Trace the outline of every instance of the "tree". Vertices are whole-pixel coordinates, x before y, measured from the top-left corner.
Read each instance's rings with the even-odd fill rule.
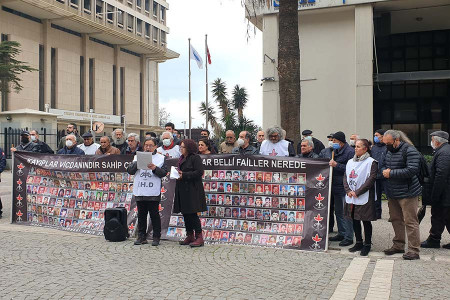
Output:
[[[171,121],[170,118],[170,113],[165,110],[167,109],[163,108],[160,108],[159,111],[159,126],[164,127],[165,125],[166,124]]]
[[[226,83],[219,78],[217,78],[212,84],[213,89],[212,90],[213,95],[221,110],[222,114],[223,115],[227,115],[230,111],[230,103],[227,97],[226,87]]]
[[[243,86],[242,88],[237,85],[236,85],[233,90],[232,94],[233,98],[232,100],[234,108],[235,109],[237,110],[239,118],[243,118],[243,110],[246,105],[248,101],[248,97],[246,89]]]
[[[21,53],[20,47],[20,43],[13,41],[4,41],[0,43],[0,91],[3,95],[9,93],[12,89],[18,94],[23,88],[21,84],[22,79],[20,78],[20,74],[27,72],[37,71],[37,69],[31,67],[25,63],[16,59],[17,55]],[[6,103],[2,103],[3,110],[7,110]]]
[[[300,75],[300,53],[298,23],[298,0],[279,0],[278,29],[279,29],[278,50],[278,63],[279,87],[281,126],[287,133],[287,137],[297,143],[300,138],[300,112],[301,98]],[[273,2],[268,0],[242,0],[249,19],[257,20],[257,13],[259,9],[271,6]],[[247,29],[247,35],[249,35],[249,26]]]

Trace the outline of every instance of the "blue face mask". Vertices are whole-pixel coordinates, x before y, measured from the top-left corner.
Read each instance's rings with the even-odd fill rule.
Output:
[[[374,142],[376,143],[380,143],[380,138],[379,140],[378,136],[374,136]]]
[[[177,136],[177,134],[175,133],[173,133],[173,137],[176,138]]]
[[[333,143],[333,149],[334,149],[336,150],[340,148],[340,144],[338,143]]]

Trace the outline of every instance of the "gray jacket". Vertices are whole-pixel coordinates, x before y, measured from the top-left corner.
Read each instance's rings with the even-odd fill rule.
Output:
[[[244,149],[241,147],[237,147],[233,148],[231,153],[234,154],[248,155],[252,155],[259,154],[259,150],[251,145],[248,146],[248,147]]]

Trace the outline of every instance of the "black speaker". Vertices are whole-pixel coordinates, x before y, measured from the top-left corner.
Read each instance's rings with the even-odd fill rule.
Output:
[[[103,232],[106,240],[113,242],[117,242],[126,240],[129,236],[127,224],[127,212],[126,208],[122,207],[116,208],[109,208],[105,210],[104,219],[105,217],[105,224]]]

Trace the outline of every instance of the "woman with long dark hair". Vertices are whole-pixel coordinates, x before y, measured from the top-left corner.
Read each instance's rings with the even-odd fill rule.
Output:
[[[356,239],[356,244],[348,250],[351,252],[361,251],[360,256],[367,256],[371,249],[372,239],[372,226],[371,221],[377,220],[376,213],[376,208],[375,201],[381,201],[376,199],[375,188],[375,182],[378,170],[378,163],[374,159],[370,157],[370,145],[367,139],[358,139],[355,144],[355,156],[349,160],[346,166],[346,172],[343,180],[344,188],[346,192],[346,201],[344,210],[346,215],[352,218],[353,222],[353,227]],[[364,227],[364,241],[363,243],[362,235],[361,220]]]
[[[214,149],[210,140],[201,138],[198,143],[198,153],[201,154],[215,154]]]
[[[180,149],[181,155],[178,164],[178,171],[180,176],[176,182],[173,213],[182,213],[185,222],[186,232],[186,238],[182,241],[180,241],[180,245],[189,245],[192,247],[199,247],[204,245],[202,233],[201,223],[197,213],[202,212],[207,210],[204,189],[202,181],[202,177],[204,172],[204,167],[200,156],[197,154],[198,150],[197,144],[191,139],[184,139],[180,144]]]

